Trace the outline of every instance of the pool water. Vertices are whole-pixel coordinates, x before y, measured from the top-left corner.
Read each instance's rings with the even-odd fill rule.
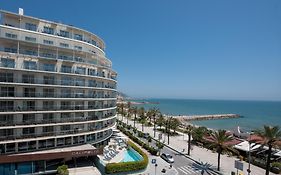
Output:
[[[143,159],[141,155],[137,152],[131,148],[127,150],[124,152],[124,157],[122,161],[123,162],[138,161],[139,161]]]

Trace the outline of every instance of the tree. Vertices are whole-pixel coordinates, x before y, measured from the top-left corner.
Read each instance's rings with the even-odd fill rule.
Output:
[[[275,127],[265,125],[264,126],[262,129],[254,131],[254,132],[259,138],[254,140],[256,141],[256,142],[261,144],[264,146],[268,146],[267,156],[266,167],[266,175],[269,175],[270,165],[272,150],[272,148],[278,146],[278,141],[280,144],[281,138],[281,131],[279,126],[273,126]]]
[[[134,113],[134,119],[133,120],[134,124],[133,124],[135,128],[135,123],[138,111],[138,108],[137,107],[133,107],[132,110],[133,115]]]
[[[212,133],[211,132],[210,138],[206,141],[210,143],[210,147],[213,148],[215,148],[217,153],[218,153],[218,163],[217,170],[220,171],[220,157],[222,152],[225,151],[234,151],[230,145],[229,142],[233,140],[233,137],[224,130],[219,130]]]
[[[119,115],[120,113],[122,117],[122,123],[123,121],[124,110],[124,106],[125,106],[123,102],[121,102],[118,106]]]
[[[172,118],[170,121],[170,127],[173,131],[175,133],[177,128],[178,128],[181,123],[178,119],[179,118]]]
[[[192,136],[194,141],[199,142],[205,141],[203,139],[203,138],[206,134],[207,136],[208,131],[206,127],[197,127],[199,128],[194,128],[192,132]]]
[[[142,125],[142,132],[144,132],[144,125],[146,121],[145,110],[142,106],[139,110],[139,116],[140,120],[139,120]]]
[[[165,120],[164,116],[160,113],[159,117],[156,119],[156,123],[160,128],[161,130],[161,127],[165,124]]]
[[[153,116],[149,118],[153,118],[154,133],[154,138],[156,135],[156,118],[159,114],[161,112],[157,109],[153,108],[154,109],[150,110],[150,115]]]
[[[161,153],[161,149],[163,149],[164,145],[162,142],[158,141],[156,141],[156,145],[158,149],[159,153],[160,155]]]
[[[193,131],[193,127],[190,125],[189,124],[186,128],[186,132],[188,135],[188,155],[190,155],[191,145],[191,136]]]

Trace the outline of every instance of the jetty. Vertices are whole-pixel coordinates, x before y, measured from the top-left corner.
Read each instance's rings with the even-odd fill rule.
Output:
[[[240,118],[241,116],[237,114],[216,114],[212,115],[195,115],[175,116],[176,117],[181,120],[186,121],[193,121],[204,120],[208,120],[225,119],[236,118]]]

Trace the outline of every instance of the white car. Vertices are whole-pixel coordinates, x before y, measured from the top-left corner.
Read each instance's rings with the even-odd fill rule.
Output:
[[[164,153],[162,153],[160,157],[169,163],[174,163],[174,159],[173,158],[170,154]]]

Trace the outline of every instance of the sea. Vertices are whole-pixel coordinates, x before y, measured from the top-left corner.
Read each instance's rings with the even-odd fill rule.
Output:
[[[238,126],[244,131],[250,131],[258,129],[266,125],[276,126],[277,125],[281,127],[281,101],[249,101],[227,100],[200,100],[178,99],[146,99],[144,100],[135,100],[139,102],[145,101],[149,103],[138,105],[136,106],[140,107],[144,107],[145,109],[156,108],[160,110],[163,114],[176,116],[181,115],[197,115],[220,114],[240,114],[241,118],[225,119],[195,121],[191,122],[191,124],[203,126],[214,129],[220,129],[233,130]]]

